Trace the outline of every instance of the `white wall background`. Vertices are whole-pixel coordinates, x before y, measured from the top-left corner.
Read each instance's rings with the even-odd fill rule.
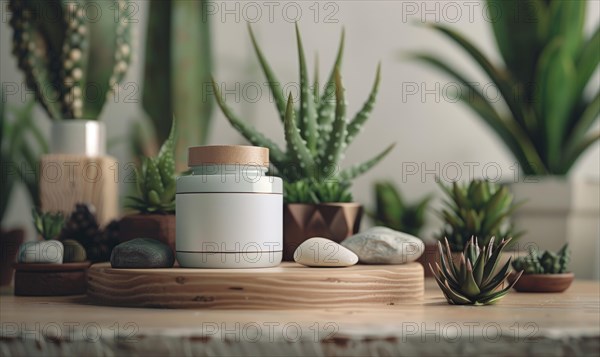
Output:
[[[445,77],[422,64],[401,60],[402,51],[427,50],[434,51],[470,75],[483,86],[489,82],[461,50],[442,37],[421,26],[422,20],[452,24],[471,39],[495,61],[499,60],[489,24],[486,20],[484,2],[472,1],[357,1],[238,2],[234,1],[216,1],[213,21],[215,76],[220,82],[244,84],[248,82],[263,83],[250,43],[246,28],[246,20],[257,21],[253,25],[263,49],[282,82],[297,82],[297,61],[293,21],[299,19],[310,69],[315,53],[319,52],[321,79],[327,76],[334,58],[341,29],[345,27],[347,36],[343,74],[352,115],[361,106],[370,89],[377,63],[381,61],[383,68],[383,78],[376,108],[363,133],[348,150],[345,165],[366,160],[392,142],[398,142],[395,150],[376,168],[356,181],[353,190],[356,200],[370,206],[372,202],[371,184],[377,179],[390,179],[396,181],[409,201],[437,189],[433,175],[455,177],[457,165],[464,180],[469,176],[468,165],[477,165],[474,170],[475,176],[483,176],[482,168],[487,164],[489,177],[496,177],[496,167],[500,167],[503,179],[512,179],[514,160],[495,135],[472,113],[461,104],[452,102],[434,94],[436,87],[443,88],[451,82]],[[282,130],[272,104],[268,101],[267,88],[263,86],[263,97],[256,103],[241,102],[234,105],[240,115],[253,122],[263,132],[283,143]],[[144,117],[139,104],[120,102],[107,105],[101,119],[108,124],[108,138],[123,136],[131,121]],[[3,5],[0,29],[0,81],[22,83],[23,78],[11,53],[11,30],[8,25],[8,16]],[[134,47],[136,56],[125,82],[140,84],[147,5],[147,1],[136,1],[140,11],[134,16],[139,20]],[[229,125],[217,108],[210,140],[212,144],[242,143],[243,139]],[[572,173],[574,177],[600,177],[600,147],[597,143],[578,163]],[[17,191],[7,217],[9,225],[29,225],[29,203],[22,189]],[[600,21],[600,1],[589,1],[587,31],[595,28]],[[430,173],[424,177],[419,173],[403,178],[403,166],[407,163],[415,163]],[[126,146],[120,145],[109,150],[120,160],[128,161]],[[36,111],[38,122],[48,131],[49,123],[41,109]],[[436,220],[431,218],[427,235],[438,228]],[[20,96],[10,96],[9,104],[20,105]],[[417,94],[410,94],[405,88],[416,86],[420,88]],[[595,87],[600,81],[597,73],[594,79]],[[33,231],[29,228],[29,238],[33,239]],[[134,98],[139,102],[140,92]]]

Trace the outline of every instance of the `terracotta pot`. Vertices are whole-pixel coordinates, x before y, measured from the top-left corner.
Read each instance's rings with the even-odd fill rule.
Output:
[[[326,203],[317,205],[311,204],[285,204],[283,210],[283,227],[284,231],[283,242],[283,261],[293,261],[293,254],[296,248],[303,242],[309,238],[317,236],[327,238],[339,243],[343,240],[359,231],[363,210],[361,205],[357,203]]]
[[[40,264],[34,263],[24,264],[14,264],[16,269],[14,294],[18,296],[57,296],[85,294],[87,287],[87,270],[90,265],[90,261],[80,262],[57,264]]]
[[[520,292],[546,292],[544,293],[562,292],[569,288],[574,279],[575,275],[574,273],[566,273],[562,274],[523,274],[514,286],[514,289]],[[512,283],[518,274],[514,272],[509,275],[508,280]]]
[[[25,232],[23,229],[12,229],[14,230],[7,231],[1,230],[0,239],[0,286],[10,285],[13,278],[14,269],[13,265],[15,262],[19,246],[24,242]]]
[[[158,240],[170,246],[175,255],[176,229],[176,216],[173,214],[131,214],[123,217],[119,223],[119,241],[123,242],[138,238],[149,238]]]

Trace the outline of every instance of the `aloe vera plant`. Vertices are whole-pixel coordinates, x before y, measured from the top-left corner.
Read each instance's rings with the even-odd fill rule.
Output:
[[[438,240],[438,246],[440,258],[440,262],[435,264],[435,269],[429,265],[440,288],[449,304],[460,305],[486,305],[495,303],[507,294],[518,280],[523,272],[519,272],[513,282],[507,286],[503,287],[511,271],[510,267],[512,257],[498,270],[496,269],[503,249],[509,244],[510,238],[502,241],[495,247],[493,237],[487,245],[479,246],[476,238],[471,238],[467,243],[458,263],[454,262],[451,249],[446,239],[444,247]]]
[[[124,77],[131,57],[130,34],[130,15],[129,0],[103,1],[82,0],[74,1],[44,0],[10,0],[9,4],[12,15],[10,23],[13,29],[13,52],[17,59],[19,67],[25,74],[26,83],[35,93],[37,99],[52,119],[97,119],[107,99],[107,96]]]
[[[136,169],[136,176],[137,196],[129,196],[129,202],[128,207],[136,210],[142,213],[147,213],[170,214],[175,212],[175,204],[176,182],[174,153],[176,125],[174,119],[173,121],[169,136],[161,147],[157,156],[153,158],[143,157],[141,168]]]
[[[405,201],[400,192],[392,182],[377,182],[374,186],[375,201],[376,201],[374,212],[370,214],[375,224],[375,225],[388,227],[395,230],[408,233],[415,236],[419,235],[425,223],[425,214],[432,198],[431,194],[426,196],[414,203],[409,203]]]
[[[514,228],[509,221],[509,217],[522,203],[513,203],[513,196],[507,186],[493,183],[486,180],[475,179],[467,184],[462,184],[455,182],[450,186],[439,183],[446,196],[444,203],[445,207],[438,211],[440,218],[444,220],[444,227],[437,237],[441,239],[448,239],[454,251],[461,251],[473,236],[477,237],[485,246],[495,236],[503,239],[512,238],[513,243],[524,233],[514,232]]]
[[[289,184],[301,181],[307,181],[301,189],[308,189],[314,195],[286,194],[288,202],[292,203],[291,197],[312,197],[321,202],[327,202],[331,199],[348,198],[347,192],[343,189],[355,178],[370,169],[383,159],[393,148],[393,144],[368,161],[343,170],[339,170],[340,162],[343,158],[345,149],[350,145],[371,114],[376,98],[380,81],[380,66],[378,66],[374,82],[368,98],[358,113],[349,121],[346,111],[347,105],[340,72],[344,46],[344,33],[342,35],[333,70],[324,85],[323,91],[319,92],[320,84],[316,75],[312,86],[309,80],[306,61],[300,33],[296,25],[296,37],[299,61],[300,94],[299,105],[295,107],[291,94],[286,98],[282,84],[276,77],[259,46],[250,26],[250,37],[262,69],[269,85],[280,119],[283,124],[286,143],[285,151],[249,124],[239,118],[227,104],[221,94],[219,86],[214,80],[213,85],[217,102],[232,126],[254,145],[270,148],[270,160],[279,175]],[[287,185],[295,190],[301,187]]]
[[[188,147],[203,144],[206,140],[210,128],[213,100],[207,93],[211,88],[210,76],[212,64],[211,47],[210,18],[207,14],[208,9],[207,0],[172,0],[168,1],[158,0],[150,0],[149,6],[144,67],[144,82],[142,90],[142,106],[151,119],[159,145],[166,140],[171,124],[170,119],[174,114],[178,121],[176,137],[175,157],[177,163],[185,162]]]
[[[586,97],[586,88],[599,63],[600,53],[600,27],[590,36],[586,37],[583,31],[587,1],[541,0],[487,0],[490,9],[498,10],[491,22],[498,48],[505,64],[495,64],[474,44],[455,30],[442,25],[429,25],[433,29],[464,49],[496,86],[508,109],[507,113],[500,112],[474,83],[440,57],[427,53],[415,54],[416,58],[440,70],[461,84],[460,99],[477,114],[504,142],[518,161],[525,175],[566,175],[581,155],[593,144],[600,139],[600,132],[592,129],[600,111],[600,92],[597,88],[591,97]]]

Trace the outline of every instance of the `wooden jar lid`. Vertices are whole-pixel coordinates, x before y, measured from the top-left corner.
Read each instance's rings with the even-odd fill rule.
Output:
[[[252,146],[226,145],[218,145],[216,146],[206,146],[190,147],[188,150],[188,166],[191,167],[206,164],[231,164],[269,166],[269,149],[264,147]]]

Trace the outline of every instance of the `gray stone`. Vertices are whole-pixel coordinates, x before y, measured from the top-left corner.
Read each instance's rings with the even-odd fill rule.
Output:
[[[298,246],[294,253],[294,259],[297,263],[308,266],[317,267],[345,267],[355,265],[358,261],[358,256],[348,249],[333,241],[325,238],[318,237],[314,237],[308,239]]]
[[[418,238],[406,233],[400,232],[384,227],[374,227],[363,232],[350,237],[343,241],[342,245],[352,251],[358,256],[361,263],[374,264],[403,264],[417,260],[423,253],[425,249],[424,243]]]
[[[87,256],[85,249],[81,244],[74,240],[68,239],[63,241],[62,241],[64,248],[64,259],[63,259],[65,263],[74,262],[82,262],[86,260]]]
[[[117,245],[112,251],[110,260],[112,268],[169,268],[173,266],[175,259],[173,252],[169,246],[155,239],[143,238],[137,238]]]
[[[33,242],[28,242],[21,245],[18,252],[17,261],[20,263],[34,263],[57,264],[63,264],[64,246],[60,241],[54,240],[47,240],[49,241]]]

